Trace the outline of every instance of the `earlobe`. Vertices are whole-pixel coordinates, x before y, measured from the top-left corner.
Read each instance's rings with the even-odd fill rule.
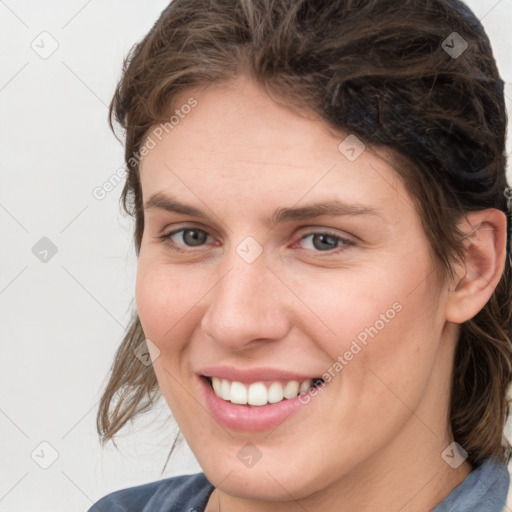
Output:
[[[446,319],[451,322],[460,324],[474,317],[485,305],[494,291],[503,273],[506,259],[506,233],[507,221],[506,216],[502,211],[495,209],[487,209],[468,213],[464,221],[460,226],[461,231],[466,234],[465,243],[466,251],[464,260],[458,264],[458,274],[451,284],[446,311]]]

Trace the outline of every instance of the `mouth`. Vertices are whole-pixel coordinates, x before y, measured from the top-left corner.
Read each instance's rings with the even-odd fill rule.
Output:
[[[273,430],[286,421],[290,429],[290,421],[305,420],[311,416],[303,412],[306,407],[311,407],[317,412],[329,404],[330,392],[320,393],[321,389],[328,387],[322,377],[314,377],[314,373],[298,373],[272,367],[244,368],[233,366],[213,366],[197,372],[201,386],[206,407],[212,418],[225,428],[235,431],[259,432]]]
[[[236,405],[251,407],[259,407],[297,398],[299,395],[307,393],[314,388],[318,388],[326,383],[321,377],[301,381],[295,380],[258,381],[251,383],[244,383],[214,376],[207,376],[203,375],[202,378],[206,380],[208,384],[218,398]]]

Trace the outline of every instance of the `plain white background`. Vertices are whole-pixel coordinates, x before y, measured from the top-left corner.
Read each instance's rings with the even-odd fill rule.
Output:
[[[132,244],[131,221],[120,213],[118,202],[122,186],[118,185],[101,200],[94,197],[93,190],[107,181],[123,164],[123,148],[110,132],[107,122],[107,108],[127,50],[147,32],[168,2],[161,0],[138,2],[134,0],[80,0],[47,2],[0,0],[0,109],[0,144],[3,177],[0,192],[0,217],[3,235],[1,256],[0,301],[2,332],[0,431],[1,435],[0,512],[50,511],[55,512],[86,511],[95,500],[113,490],[177,474],[198,472],[200,468],[185,445],[173,456],[164,474],[160,473],[177,430],[164,403],[123,431],[116,450],[113,445],[101,450],[95,429],[95,416],[100,393],[133,303],[136,260]],[[508,110],[512,112],[512,0],[472,0],[467,2],[482,21],[491,39],[506,89]]]

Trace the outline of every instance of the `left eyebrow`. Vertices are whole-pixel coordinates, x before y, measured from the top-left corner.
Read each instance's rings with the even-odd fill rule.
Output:
[[[322,216],[344,216],[371,215],[381,217],[381,214],[375,209],[367,206],[356,204],[350,204],[337,200],[316,203],[294,208],[278,208],[266,221],[271,225],[286,222],[292,220],[302,220],[311,219]]]
[[[265,219],[266,224],[272,226],[276,224],[283,223],[294,220],[304,220],[311,219],[323,216],[350,216],[369,215],[382,217],[381,213],[376,209],[366,206],[358,204],[351,204],[336,200],[328,201],[310,204],[300,207],[289,207],[276,209],[272,215]],[[209,217],[205,212],[193,206],[184,204],[172,198],[161,193],[154,193],[144,205],[144,209],[155,208],[163,209],[167,211],[185,214],[207,220]]]

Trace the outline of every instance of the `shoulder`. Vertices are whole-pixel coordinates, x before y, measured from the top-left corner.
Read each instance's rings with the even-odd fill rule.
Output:
[[[87,512],[158,512],[162,511],[199,512],[203,511],[208,499],[214,488],[203,473],[199,473],[191,475],[184,475],[165,479],[116,491],[107,495],[95,503]]]
[[[501,512],[507,508],[506,503],[510,480],[507,466],[501,461],[494,459],[486,459],[483,463],[472,471],[459,486],[458,486],[431,512],[450,512],[456,510],[462,512]]]

